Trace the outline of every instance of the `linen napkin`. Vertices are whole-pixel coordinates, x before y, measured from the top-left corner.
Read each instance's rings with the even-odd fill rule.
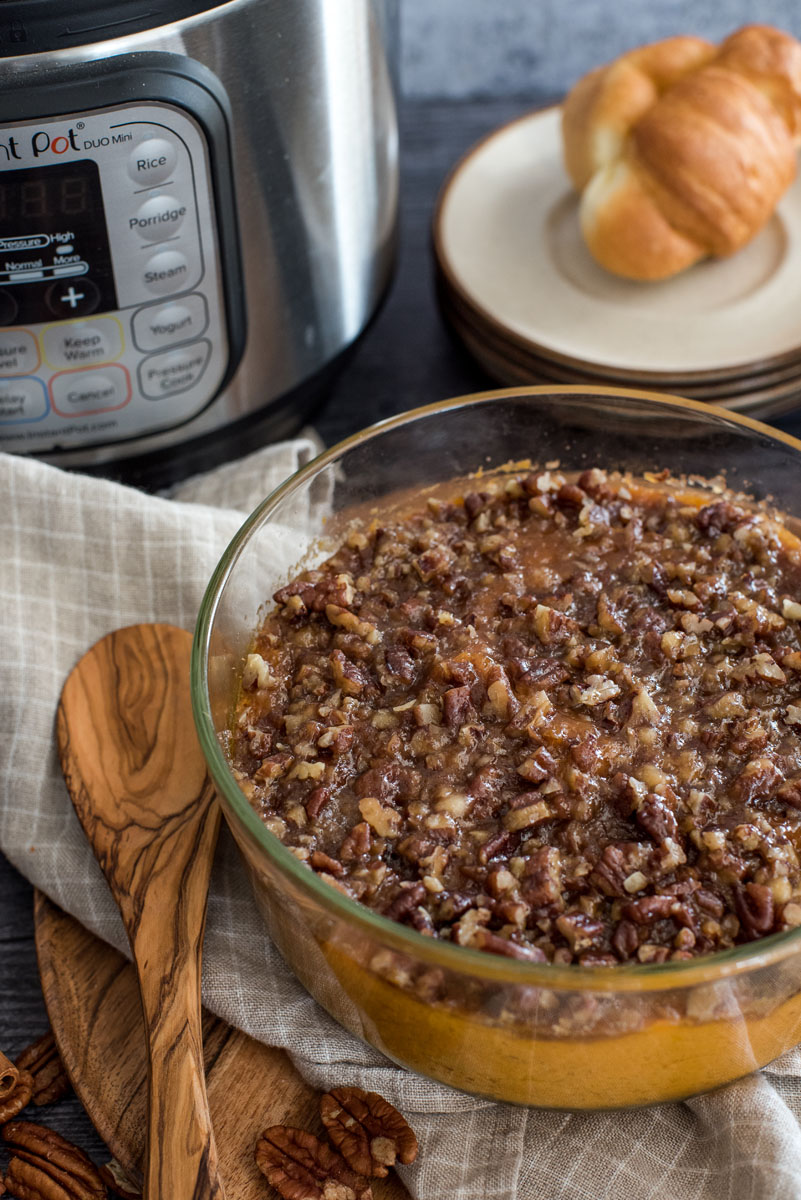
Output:
[[[301,1073],[317,1088],[354,1084],[382,1093],[406,1115],[421,1141],[418,1163],[401,1171],[408,1189],[421,1200],[616,1200],[801,1200],[801,1052],[795,1049],[762,1073],[702,1098],[638,1111],[590,1114],[529,1110],[475,1099],[401,1069],[341,1029],[298,984],[266,936],[230,836],[223,831],[213,873],[205,945],[203,992],[206,1007],[258,1039],[286,1048]],[[114,483],[72,474],[20,457],[0,455],[0,663],[0,848],[30,881],[105,941],[126,952],[126,941],[117,910],[73,812],[58,766],[54,733],[56,706],[64,679],[78,658],[105,632],[139,621],[165,621],[192,630],[204,588],[219,556],[247,513],[278,483],[318,451],[313,435],[271,447],[183,484],[169,498],[146,495]]]

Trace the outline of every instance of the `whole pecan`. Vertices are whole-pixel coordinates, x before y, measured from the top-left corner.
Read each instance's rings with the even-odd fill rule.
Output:
[[[10,1121],[24,1109],[30,1101],[33,1093],[34,1083],[32,1075],[27,1070],[20,1070],[18,1079],[15,1089],[0,1104],[0,1123]]]
[[[52,1030],[48,1029],[44,1034],[21,1052],[16,1061],[17,1067],[30,1073],[33,1077],[33,1092],[32,1099],[35,1106],[42,1106],[51,1104],[66,1094],[70,1089],[70,1082],[59,1055]]]
[[[314,1135],[293,1127],[278,1125],[266,1129],[257,1142],[255,1149],[256,1163],[269,1182],[285,1200],[372,1200],[372,1191],[367,1180],[353,1172],[342,1157]]]
[[[404,1118],[391,1104],[378,1094],[355,1087],[341,1087],[321,1096],[321,1117],[330,1138],[352,1169],[365,1176],[384,1177],[397,1160],[407,1165],[417,1158],[418,1146],[416,1136]]]
[[[105,1200],[107,1192],[99,1172],[86,1154],[54,1131],[40,1125],[23,1121],[9,1121],[0,1128],[0,1133],[13,1154],[6,1173],[5,1182],[9,1194],[19,1200]]]

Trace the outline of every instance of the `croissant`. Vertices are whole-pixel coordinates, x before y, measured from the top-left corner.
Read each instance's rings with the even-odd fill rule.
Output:
[[[638,280],[662,280],[709,256],[727,256],[741,248],[765,225],[796,173],[796,147],[801,141],[801,42],[769,26],[750,25],[732,34],[718,47],[697,37],[674,37],[634,50],[582,77],[568,94],[561,113],[565,168],[581,196],[579,211],[582,234],[593,257],[612,273]]]

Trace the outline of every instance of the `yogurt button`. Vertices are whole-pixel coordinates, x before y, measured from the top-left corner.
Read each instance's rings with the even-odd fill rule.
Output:
[[[168,238],[174,234],[182,224],[187,210],[184,204],[170,196],[159,195],[148,198],[129,219],[128,224],[131,231],[147,241],[158,241]]]
[[[208,321],[207,305],[202,294],[195,293],[184,297],[179,301],[162,304],[152,304],[137,311],[133,316],[132,325],[134,341],[139,348],[146,351],[155,350],[193,340],[205,331]]]
[[[128,174],[140,187],[145,187],[163,182],[172,174],[177,160],[177,153],[174,144],[163,138],[154,137],[142,141],[130,154],[128,162]]]
[[[173,250],[163,250],[152,256],[145,265],[142,278],[145,285],[151,292],[158,294],[178,293],[189,287],[189,265],[185,256],[180,252]]]

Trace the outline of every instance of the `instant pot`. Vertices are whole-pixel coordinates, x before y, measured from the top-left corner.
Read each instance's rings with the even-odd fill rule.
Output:
[[[394,0],[152,0],[147,5],[125,0],[0,0],[0,449],[149,484],[174,479],[292,432],[303,422],[377,307],[392,272],[397,216],[397,129],[393,84],[397,11]]]

